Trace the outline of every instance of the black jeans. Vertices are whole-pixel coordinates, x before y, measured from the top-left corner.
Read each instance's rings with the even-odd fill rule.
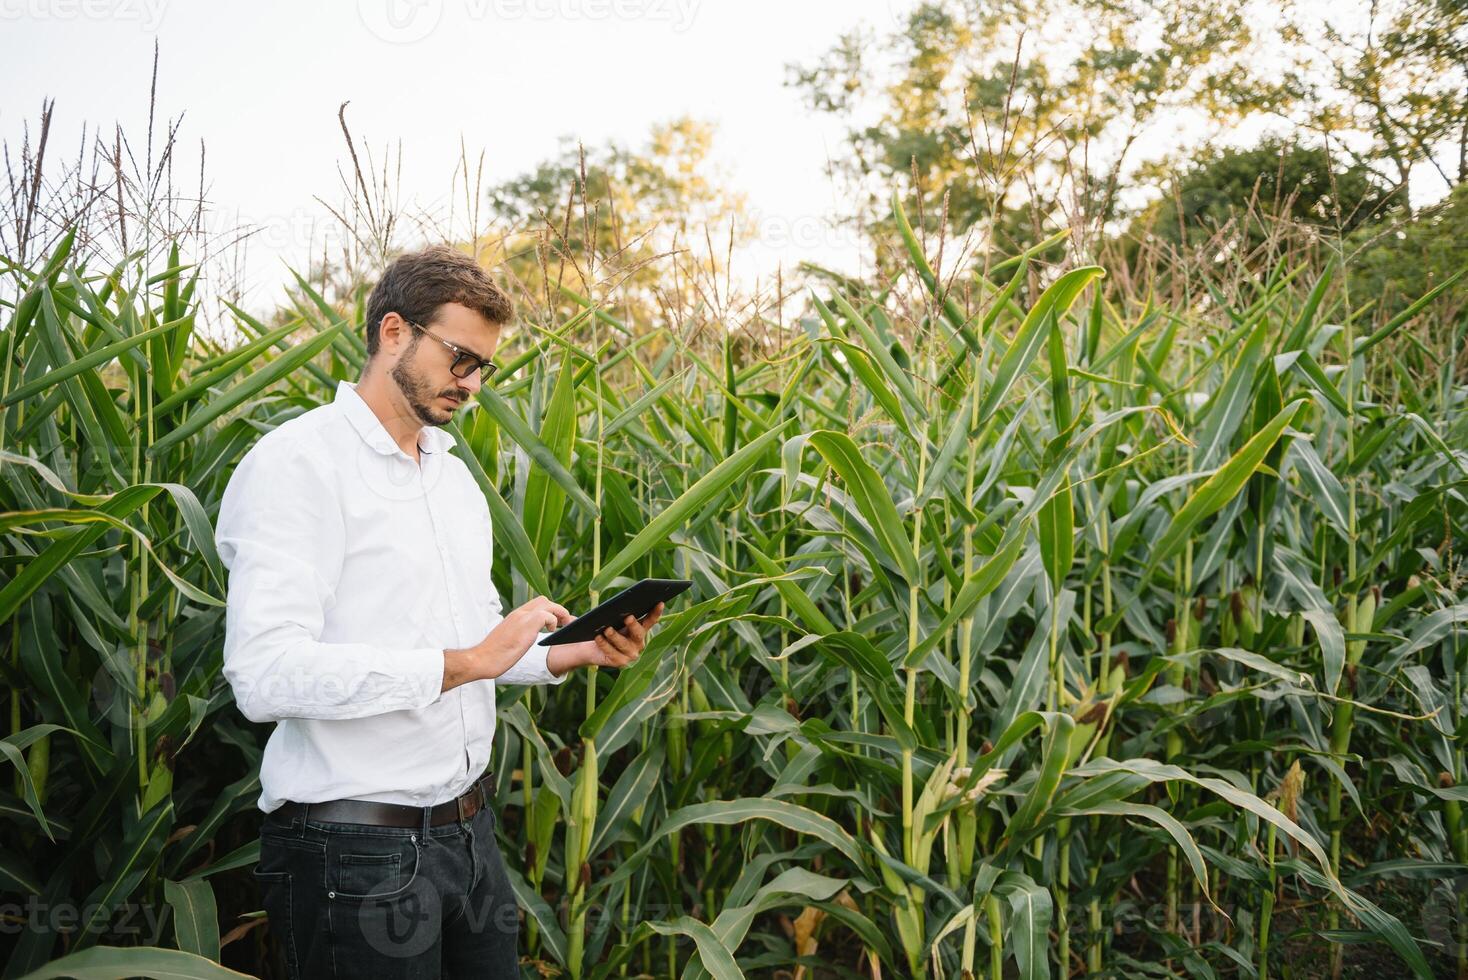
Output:
[[[494,834],[497,818],[487,806],[467,821],[408,829],[288,818],[266,813],[260,830],[260,862],[254,870],[275,942],[280,945],[289,978],[384,978],[518,978],[518,908]]]

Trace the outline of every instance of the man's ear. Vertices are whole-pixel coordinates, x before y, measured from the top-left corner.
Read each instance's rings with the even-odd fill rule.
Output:
[[[405,350],[412,345],[414,331],[400,315],[391,311],[384,315],[379,325],[379,350],[383,349],[390,339],[400,343]],[[391,327],[391,336],[388,332]]]

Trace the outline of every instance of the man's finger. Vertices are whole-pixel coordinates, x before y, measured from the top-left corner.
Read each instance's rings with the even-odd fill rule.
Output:
[[[608,633],[604,634],[604,637],[613,648],[622,653],[630,653],[632,650],[631,641],[612,628],[608,627]]]
[[[626,667],[630,660],[624,655],[614,652],[605,655],[606,666],[617,668]]]

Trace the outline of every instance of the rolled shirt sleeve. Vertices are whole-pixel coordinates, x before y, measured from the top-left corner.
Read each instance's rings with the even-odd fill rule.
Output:
[[[540,646],[540,641],[551,633],[547,632],[540,632],[524,655],[498,678],[499,682],[510,684],[548,684],[557,685],[565,681],[570,674],[569,670],[564,674],[557,676],[549,670],[546,660],[550,647]]]
[[[255,723],[287,718],[349,719],[426,706],[441,697],[444,668],[443,647],[395,648],[356,642],[321,642],[326,608],[333,599],[344,557],[345,535],[334,478],[305,447],[294,441],[263,439],[241,460],[225,489],[215,530],[221,560],[229,570],[223,669],[242,714]],[[549,676],[542,655],[538,668]]]
[[[498,683],[523,685],[536,684],[547,684],[558,685],[564,682],[571,672],[557,676],[549,670],[546,660],[550,647],[539,645],[541,640],[550,635],[551,630],[538,633],[534,640],[523,656],[496,679]],[[490,604],[491,630],[503,620],[502,605],[498,592],[491,587]]]

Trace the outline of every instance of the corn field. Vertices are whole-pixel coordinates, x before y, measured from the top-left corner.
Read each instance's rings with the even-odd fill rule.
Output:
[[[1464,821],[1468,661],[1462,563],[1468,460],[1462,318],[1441,311],[1442,281],[1392,318],[1352,291],[1350,262],[1328,246],[1222,287],[1199,272],[1162,296],[1121,287],[1102,265],[1045,262],[1063,235],[957,282],[893,196],[902,276],[879,284],[815,273],[793,319],[759,312],[700,337],[623,316],[614,289],[561,287],[553,302],[527,306],[478,402],[448,425],[493,514],[496,582],[509,608],[542,593],[578,611],[643,576],[692,578],[634,665],[547,689],[504,689],[494,762],[501,840],[520,905],[526,976],[634,977],[1468,976],[1468,827]],[[240,717],[220,672],[227,579],[213,545],[213,516],[233,465],[263,432],[321,403],[364,365],[363,291],[334,298],[298,275],[292,314],[273,324],[231,304],[241,342],[226,347],[195,328],[202,302],[197,271],[176,245],[165,268],[95,265],[68,235],[42,260],[5,263],[0,613],[9,694],[3,751],[13,783],[0,796],[6,976],[230,976],[267,970],[265,921],[252,883],[263,727]]]

